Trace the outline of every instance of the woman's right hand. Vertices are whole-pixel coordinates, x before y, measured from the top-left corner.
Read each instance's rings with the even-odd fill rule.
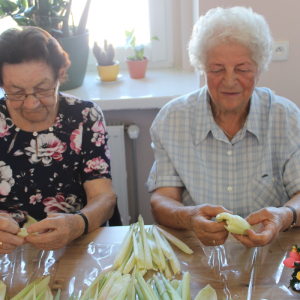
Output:
[[[180,229],[193,230],[200,241],[207,246],[214,246],[224,244],[228,236],[228,231],[224,228],[225,222],[220,223],[210,220],[221,212],[233,213],[221,206],[206,204],[195,206],[185,206],[181,203],[182,195],[182,187],[162,187],[154,191],[151,200],[151,209],[154,219],[157,223],[168,227]]]
[[[206,246],[213,246],[220,245],[224,244],[228,236],[228,232],[224,225],[226,225],[226,221],[222,222],[211,221],[212,218],[217,216],[218,214],[223,212],[232,213],[224,208],[223,206],[212,205],[208,204],[199,205],[194,207],[192,222],[194,231],[198,239]]]
[[[9,215],[4,213],[0,213],[0,254],[7,254],[13,252],[17,247],[26,243],[25,239],[22,237],[17,236],[17,234],[20,230],[20,228],[17,222]]]

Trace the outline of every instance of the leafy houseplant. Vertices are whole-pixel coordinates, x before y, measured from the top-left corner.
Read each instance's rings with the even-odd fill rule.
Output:
[[[126,45],[125,47],[126,49],[131,46],[132,47],[134,51],[134,55],[130,56],[129,56],[125,59],[127,64],[128,68],[131,78],[136,79],[144,78],[146,73],[147,65],[149,58],[146,56],[144,56],[144,49],[145,45],[144,44],[136,45],[136,38],[134,35],[134,29],[131,30],[133,31],[129,31],[125,30],[126,41]],[[159,40],[157,36],[153,36],[150,40]]]
[[[116,81],[119,71],[119,62],[114,60],[115,54],[115,50],[112,44],[108,44],[106,38],[104,41],[104,48],[102,49],[98,46],[97,42],[94,42],[93,51],[93,53],[97,61],[97,67],[99,76],[101,80],[101,81],[105,82]]]
[[[69,81],[63,84],[60,89],[63,90],[71,89],[82,85],[86,70],[89,50],[88,41],[89,33],[86,26],[91,0],[87,0],[79,22],[78,26],[69,26],[69,19],[71,15],[72,0],[0,0],[0,27],[2,18],[9,17],[13,18],[19,26],[35,26],[40,27],[47,31],[60,42],[64,50],[68,53],[72,64],[67,73],[69,78]]]

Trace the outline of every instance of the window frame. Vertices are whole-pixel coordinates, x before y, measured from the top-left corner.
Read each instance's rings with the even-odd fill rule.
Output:
[[[148,68],[167,68],[173,66],[173,41],[172,18],[172,0],[148,0],[149,14],[149,21],[150,37],[157,36],[160,41],[152,40],[149,44],[145,45],[145,49],[144,54],[149,57]],[[126,68],[125,56],[126,57],[133,54],[132,48],[125,49],[125,38],[124,41],[124,47],[116,47],[116,54],[115,59],[119,61],[121,70],[122,69]],[[88,71],[95,70],[96,60],[92,52],[92,47],[90,47],[90,50],[88,62]]]

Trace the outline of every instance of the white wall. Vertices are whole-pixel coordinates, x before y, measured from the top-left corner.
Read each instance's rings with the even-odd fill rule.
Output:
[[[264,86],[272,89],[277,94],[285,97],[296,103],[299,108],[300,106],[300,49],[300,0],[264,0],[260,1],[256,0],[199,0],[199,15],[205,14],[209,9],[220,6],[225,8],[231,6],[240,6],[251,7],[256,12],[264,16],[269,25],[273,37],[275,41],[289,41],[289,45],[290,51],[289,56],[289,60],[285,61],[272,61],[267,72],[262,75],[258,83],[258,86]]]

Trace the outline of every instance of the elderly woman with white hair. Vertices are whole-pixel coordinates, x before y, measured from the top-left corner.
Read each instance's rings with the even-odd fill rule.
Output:
[[[278,233],[300,225],[297,215],[300,211],[300,111],[291,101],[276,95],[269,89],[256,87],[260,75],[267,70],[271,57],[273,41],[267,23],[263,17],[244,7],[233,7],[228,9],[218,8],[212,9],[199,19],[195,25],[189,45],[190,62],[204,75],[206,84],[203,88],[169,102],[158,114],[151,128],[152,146],[156,157],[147,184],[149,192],[153,192],[151,199],[151,208],[155,221],[163,225],[175,228],[193,230],[202,243],[209,246],[224,244],[229,234],[222,223],[215,222],[213,218],[223,211],[243,216],[251,225],[260,224],[257,231],[248,229],[245,236],[234,234],[235,238],[248,247],[262,246],[273,242]]]

